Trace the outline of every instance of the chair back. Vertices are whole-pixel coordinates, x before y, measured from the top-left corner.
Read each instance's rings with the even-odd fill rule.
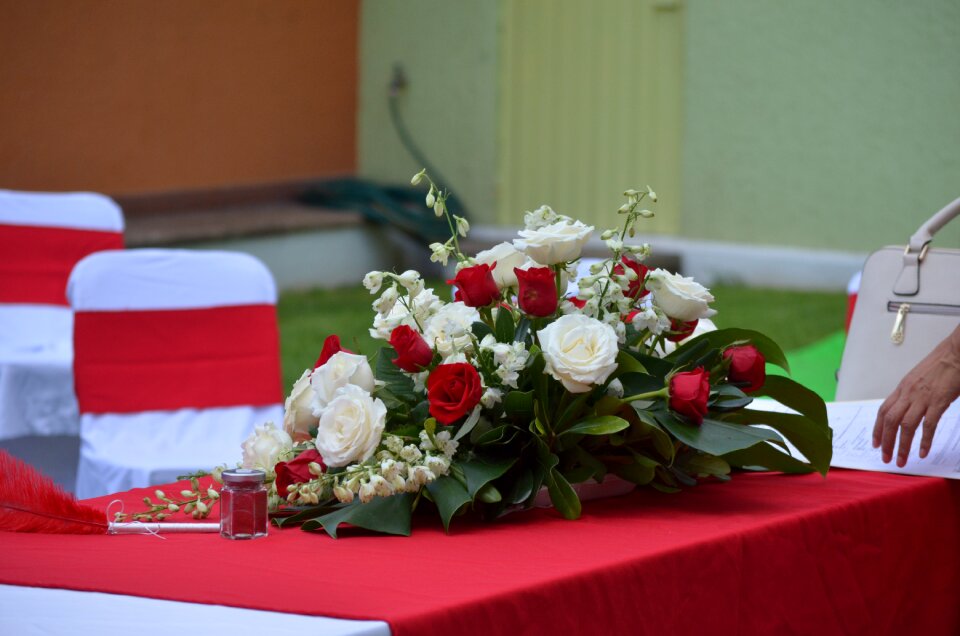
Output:
[[[55,349],[68,356],[72,326],[71,315],[65,293],[68,276],[76,263],[88,254],[105,249],[119,249],[123,247],[124,218],[120,209],[109,197],[93,193],[43,193],[0,190],[0,358],[6,353],[19,354]]]
[[[240,457],[240,445],[258,423],[282,420],[282,396],[274,279],[264,265],[252,256],[231,252],[159,249],[96,252],[79,262],[70,277],[67,294],[74,312],[74,378],[81,419],[81,452],[76,495],[88,497],[170,481],[178,475],[235,463]]]

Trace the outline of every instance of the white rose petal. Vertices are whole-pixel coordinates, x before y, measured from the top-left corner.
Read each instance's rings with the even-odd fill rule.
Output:
[[[549,265],[576,260],[580,255],[583,246],[593,231],[593,226],[588,226],[579,221],[570,222],[564,221],[560,221],[535,229],[526,229],[519,232],[520,238],[513,241],[513,245],[519,250],[523,251],[538,263]]]
[[[306,369],[294,385],[289,396],[285,399],[284,410],[283,430],[295,441],[303,441],[310,438],[309,431],[316,426],[318,419],[313,413],[312,406],[314,395],[310,382],[313,369]]]
[[[320,417],[323,410],[334,397],[339,389],[348,385],[355,385],[368,392],[372,392],[375,387],[375,381],[373,373],[366,358],[360,355],[340,351],[329,358],[325,364],[315,370],[310,379],[310,384],[313,391],[313,395],[311,404],[314,416]]]
[[[593,385],[602,384],[617,367],[618,341],[616,333],[611,326],[582,314],[568,314],[559,318],[538,333],[546,364],[546,371],[562,383],[567,390],[574,393],[588,392]]]
[[[446,360],[452,356],[463,351],[472,350],[473,341],[472,332],[472,323],[480,321],[480,315],[477,310],[458,301],[444,305],[428,320],[424,328],[424,339]]]
[[[325,463],[331,467],[342,467],[352,463],[364,461],[372,456],[380,442],[385,424],[387,410],[382,400],[373,398],[366,390],[354,385],[347,385],[339,390],[336,396],[330,401],[319,420],[315,444]]]
[[[489,249],[478,252],[474,260],[476,264],[482,264],[493,265],[494,261],[496,265],[492,273],[494,279],[499,289],[518,286],[518,281],[514,269],[524,264],[528,259],[525,253],[518,250],[509,242],[502,242]]]
[[[273,470],[275,465],[280,459],[281,455],[292,450],[293,446],[293,440],[286,432],[277,428],[271,421],[262,425],[256,426],[254,431],[242,444],[243,457],[242,464],[244,468],[265,470],[269,475]]]
[[[715,300],[707,289],[691,278],[673,274],[663,269],[657,269],[647,275],[646,288],[652,292],[657,306],[669,316],[676,320],[686,322],[713,316],[716,312],[707,306]]]

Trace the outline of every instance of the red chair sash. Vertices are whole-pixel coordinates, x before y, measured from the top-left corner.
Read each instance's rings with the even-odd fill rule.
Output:
[[[77,312],[74,324],[75,384],[80,413],[120,413],[245,405],[258,406],[282,402],[276,311],[274,305],[246,305],[213,308],[134,311]]]
[[[52,227],[27,226],[0,224],[0,303],[18,303],[68,305],[65,293],[68,277],[74,266],[79,260],[91,253],[103,250],[124,248],[123,235],[118,232]]]

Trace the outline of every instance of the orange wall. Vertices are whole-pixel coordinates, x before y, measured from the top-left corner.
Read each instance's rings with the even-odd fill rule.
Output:
[[[86,189],[111,193],[150,192],[278,181],[354,172],[357,92],[358,0],[0,0],[0,188],[45,190]]]

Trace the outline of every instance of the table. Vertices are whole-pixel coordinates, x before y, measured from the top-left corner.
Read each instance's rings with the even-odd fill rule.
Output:
[[[148,536],[47,536],[0,533],[0,583],[18,587],[58,588],[204,604],[214,604],[300,615],[387,622],[393,634],[615,634],[956,634],[960,629],[960,541],[960,481],[835,469],[826,480],[818,475],[738,474],[729,484],[707,483],[672,496],[645,490],[620,497],[586,502],[580,521],[564,521],[555,511],[537,509],[514,513],[492,525],[458,518],[447,536],[433,516],[416,517],[411,538],[383,537],[348,529],[339,541],[293,529],[273,531],[267,539],[235,543],[210,535],[170,535],[164,541]],[[149,490],[120,495],[129,510]],[[79,603],[72,611],[81,616],[87,608]],[[111,497],[90,501],[105,506]]]

